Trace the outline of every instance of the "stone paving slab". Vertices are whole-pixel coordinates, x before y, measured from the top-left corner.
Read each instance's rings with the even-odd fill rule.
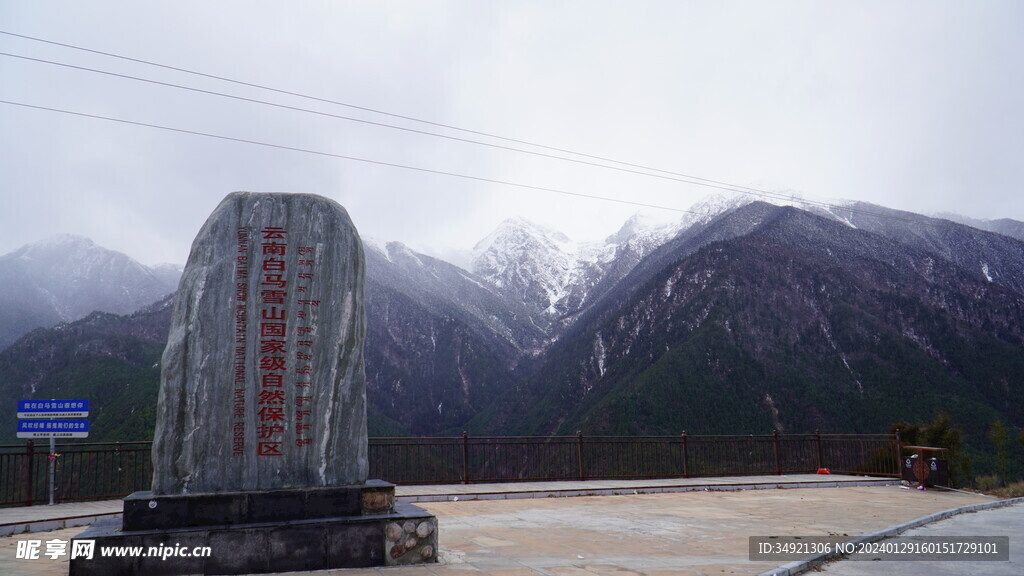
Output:
[[[121,499],[103,501],[66,503],[50,505],[41,505],[11,508],[0,508],[0,537],[29,532],[36,532],[88,525],[101,518],[120,515],[123,504]]]
[[[809,489],[719,490],[565,498],[466,500],[419,504],[438,517],[442,564],[410,567],[323,571],[314,574],[325,576],[519,576],[523,575],[570,576],[650,576],[756,574],[776,567],[771,563],[747,561],[748,537],[760,535],[863,535],[933,513],[991,499],[976,495],[936,490],[918,491],[891,485]],[[76,528],[0,538],[0,574],[15,576],[67,575],[68,559],[16,560],[15,555],[18,539],[70,539],[82,530]]]

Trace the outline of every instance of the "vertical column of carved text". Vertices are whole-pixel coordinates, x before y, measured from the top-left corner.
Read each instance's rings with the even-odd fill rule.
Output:
[[[297,333],[299,338],[296,349],[296,359],[295,422],[296,447],[310,446],[313,442],[310,436],[312,405],[311,379],[315,333],[311,317],[312,308],[319,307],[320,301],[309,299],[308,294],[314,280],[315,264],[314,247],[301,245],[298,249],[297,299],[300,309],[295,313],[298,324]]]
[[[236,231],[235,294],[235,342],[232,417],[233,428],[232,445],[232,456],[240,456],[244,454],[246,421],[245,407],[246,393],[246,379],[247,339],[248,325],[247,321],[248,275],[249,228],[240,226]]]
[[[283,456],[282,447],[284,440],[287,402],[284,385],[285,376],[287,372],[288,322],[287,311],[284,307],[288,297],[288,286],[286,257],[288,248],[286,237],[288,231],[280,227],[266,227],[261,230],[261,268],[262,278],[260,296],[260,360],[259,365],[261,387],[258,396],[258,422],[257,431],[259,456]]]

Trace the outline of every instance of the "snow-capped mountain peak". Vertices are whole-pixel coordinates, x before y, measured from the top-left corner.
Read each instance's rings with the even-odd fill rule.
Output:
[[[614,268],[620,276],[646,254],[677,234],[684,224],[680,222],[663,223],[638,214],[632,217],[614,234],[603,240],[588,242],[574,242],[564,234],[521,218],[506,220],[475,246],[470,270],[503,292],[549,320],[568,317],[578,312],[589,303],[588,294]]]
[[[491,251],[496,246],[500,249],[506,249],[510,247],[525,247],[527,242],[539,243],[547,248],[556,248],[561,251],[571,251],[572,242],[565,234],[545,227],[520,217],[516,217],[504,221],[491,233],[475,245],[473,250],[478,255]]]
[[[7,256],[27,261],[38,260],[48,260],[59,254],[63,255],[72,254],[80,256],[95,249],[105,250],[97,247],[91,239],[85,237],[69,234],[59,234],[24,246]]]
[[[569,248],[572,243],[565,235],[548,229],[521,218],[505,220],[488,236],[475,245],[472,271],[497,287],[510,293],[525,303],[538,302],[550,305],[557,301],[560,293],[568,283],[574,259]]]

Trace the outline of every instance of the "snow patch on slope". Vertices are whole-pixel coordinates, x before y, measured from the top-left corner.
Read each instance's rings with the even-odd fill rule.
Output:
[[[642,257],[676,235],[685,224],[681,222],[660,223],[651,218],[637,214],[630,218],[618,232],[600,241],[575,242],[563,234],[521,218],[507,220],[474,247],[470,270],[497,287],[529,304],[537,306],[548,316],[555,317],[574,312],[586,302],[589,287],[593,286],[602,278],[608,267],[625,249]]]

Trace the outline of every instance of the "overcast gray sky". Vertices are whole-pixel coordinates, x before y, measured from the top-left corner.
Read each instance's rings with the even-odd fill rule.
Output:
[[[927,213],[950,211],[973,217],[1024,219],[1024,1],[682,2],[478,2],[214,2],[0,2],[0,30],[217,75],[431,121],[736,184],[821,198],[857,199]],[[639,207],[214,139],[0,104],[0,254],[56,233],[78,233],[148,264],[184,261],[195,233],[218,202],[232,190],[308,192],[329,196],[345,206],[362,234],[406,243],[422,251],[469,247],[505,218],[522,216],[586,241],[612,232]],[[592,195],[683,209],[712,191],[699,186],[538,157],[0,56],[0,99]],[[323,103],[318,103],[0,34],[0,51],[496,143],[509,143]]]

